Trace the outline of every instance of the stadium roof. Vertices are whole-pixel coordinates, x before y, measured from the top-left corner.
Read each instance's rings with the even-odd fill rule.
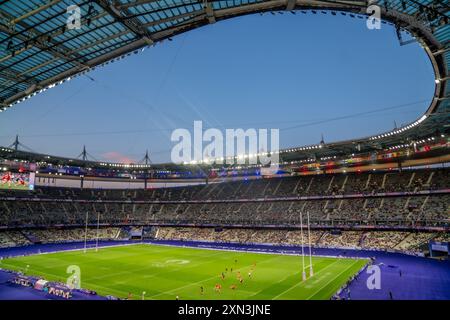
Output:
[[[398,31],[399,41],[403,41],[401,31],[406,31],[418,40],[428,55],[433,66],[436,82],[435,93],[427,112],[416,122],[380,135],[325,145],[331,150],[323,148],[321,153],[338,149],[342,152],[353,152],[356,146],[360,149],[367,150],[393,146],[436,133],[448,131],[450,104],[450,82],[448,77],[450,34],[448,19],[449,0],[390,0],[368,1],[300,0],[240,0],[236,1],[188,0],[23,0],[0,0],[0,111],[4,111],[15,104],[77,76],[148,47],[184,32],[229,18],[253,13],[280,12],[344,15],[357,19],[367,19],[367,1],[379,5],[383,22],[395,25]],[[81,29],[71,29],[73,9],[72,5],[77,5],[81,15]],[[294,148],[292,152],[300,152],[312,149]]]

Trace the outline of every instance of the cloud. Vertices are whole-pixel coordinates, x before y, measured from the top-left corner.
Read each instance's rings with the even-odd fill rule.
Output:
[[[105,160],[112,162],[123,163],[125,164],[136,163],[136,160],[131,158],[116,151],[111,151],[109,152],[103,153],[102,156]]]

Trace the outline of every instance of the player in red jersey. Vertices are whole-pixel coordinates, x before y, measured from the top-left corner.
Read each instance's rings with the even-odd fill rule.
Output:
[[[7,173],[3,175],[2,180],[2,184],[6,184],[7,183],[9,187],[11,184],[12,177],[10,172],[7,172]]]
[[[17,179],[17,184],[23,186],[25,186],[26,182],[25,184],[25,180],[23,176],[19,176]]]

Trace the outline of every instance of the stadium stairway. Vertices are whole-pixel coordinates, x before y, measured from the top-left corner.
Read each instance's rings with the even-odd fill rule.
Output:
[[[21,231],[21,233],[29,242],[34,244],[41,243],[40,239],[35,235],[32,233],[28,231]]]
[[[363,233],[359,241],[358,245],[361,249],[363,247],[365,239],[367,235],[367,233]]]

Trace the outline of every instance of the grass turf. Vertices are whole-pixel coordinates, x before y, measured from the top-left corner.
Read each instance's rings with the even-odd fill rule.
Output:
[[[133,299],[140,299],[142,292],[146,292],[145,299],[154,299],[173,300],[177,295],[181,299],[309,299],[329,299],[346,281],[366,264],[366,260],[320,257],[313,257],[314,277],[309,277],[309,268],[306,281],[301,281],[302,257],[274,254],[264,254],[174,247],[142,244],[102,248],[97,252],[92,249],[86,251],[70,251],[5,259],[0,262],[1,268],[24,271],[28,275],[43,276],[46,280],[66,282],[68,275],[66,271],[69,265],[78,265],[81,270],[81,287],[94,290],[99,294],[126,298],[130,292]],[[220,293],[214,290],[215,284],[222,284],[222,289]],[[242,285],[237,279],[238,270],[244,279]],[[220,274],[225,272],[225,279],[221,280]],[[309,258],[305,257],[305,265],[308,266]],[[199,293],[201,285],[204,289],[204,294]],[[253,267],[251,278],[247,275]],[[236,289],[231,289],[231,285],[236,285]]]
[[[28,184],[24,185],[17,184],[7,185],[9,184],[4,184],[0,182],[0,189],[3,190],[3,189],[8,190],[24,190],[28,191],[29,190],[29,186]]]

